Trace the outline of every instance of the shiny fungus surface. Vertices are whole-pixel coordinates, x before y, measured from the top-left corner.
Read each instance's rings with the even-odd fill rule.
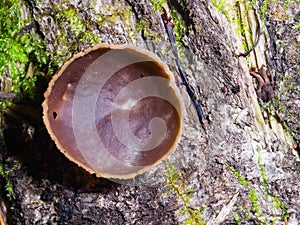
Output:
[[[45,100],[43,104],[43,120],[50,135],[56,144],[59,150],[71,160],[91,173],[95,173],[98,177],[117,178],[131,178],[150,169],[162,161],[176,148],[182,130],[182,106],[172,73],[168,69],[153,53],[125,45],[112,45],[100,44],[76,54],[63,65],[53,77],[45,94]]]

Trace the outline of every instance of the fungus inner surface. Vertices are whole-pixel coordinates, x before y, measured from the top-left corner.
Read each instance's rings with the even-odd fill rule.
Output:
[[[92,50],[72,58],[60,69],[51,82],[45,95],[44,110],[44,119],[47,129],[59,148],[68,158],[82,166],[90,172],[95,172],[99,175],[108,174],[113,177],[122,177],[122,175],[138,173],[144,168],[155,164],[170,152],[178,140],[181,127],[181,106],[178,95],[171,84],[170,74],[166,72],[164,67],[145,54],[129,48],[119,49],[114,49],[112,54],[108,54],[112,49],[107,47]],[[146,140],[150,137],[160,140],[159,144],[142,149],[137,149],[133,142]],[[74,109],[76,105],[80,110],[80,123],[75,130],[74,125]],[[81,149],[78,139],[85,142],[83,146],[93,145],[93,150],[89,152],[82,152],[88,149]],[[98,83],[103,74],[109,73],[114,71],[99,87]],[[92,80],[85,80],[85,75],[93,70]],[[93,123],[98,134],[95,139],[93,129],[87,129]],[[118,125],[117,121],[127,121],[129,127]],[[89,100],[91,95],[97,95],[94,103]],[[164,121],[162,128],[155,127]],[[125,138],[135,136],[133,141]],[[147,96],[147,92],[155,94]],[[95,64],[100,59],[102,63]],[[98,69],[97,64],[103,65]],[[101,145],[93,144],[101,142]],[[132,83],[137,85],[131,87]],[[80,124],[81,128],[77,129]]]

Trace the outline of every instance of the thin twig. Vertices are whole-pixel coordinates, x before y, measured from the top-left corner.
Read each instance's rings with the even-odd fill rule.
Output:
[[[205,131],[205,127],[203,121],[205,118],[200,102],[200,101],[197,97],[194,89],[189,83],[187,78],[187,74],[184,68],[182,61],[181,61],[179,56],[178,51],[176,44],[176,42],[173,31],[173,26],[170,20],[167,15],[166,11],[163,7],[163,13],[161,17],[164,23],[165,28],[169,38],[176,60],[176,62],[183,85],[185,85],[187,92],[193,103],[197,112],[198,117],[201,124]]]
[[[241,53],[237,56],[241,57],[239,56],[245,57],[249,55],[257,46],[259,42],[261,35],[261,28],[259,22],[258,25],[257,38],[255,43],[252,48],[245,53]]]

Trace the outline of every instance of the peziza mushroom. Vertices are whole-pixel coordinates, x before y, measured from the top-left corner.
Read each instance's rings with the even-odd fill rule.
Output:
[[[59,150],[71,160],[88,171],[100,177],[125,179],[132,178],[151,169],[167,157],[177,146],[181,134],[182,124],[182,103],[172,74],[159,58],[152,53],[132,46],[100,44],[76,54],[63,65],[50,81],[43,104],[43,120],[50,135],[56,144]]]

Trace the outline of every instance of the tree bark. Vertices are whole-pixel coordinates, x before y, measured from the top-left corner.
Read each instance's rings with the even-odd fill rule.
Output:
[[[198,93],[205,115],[205,130],[200,124],[194,107],[185,90],[184,86],[180,87],[185,105],[184,127],[180,143],[176,150],[168,159],[182,175],[184,185],[195,192],[189,202],[191,208],[198,209],[206,206],[202,213],[208,224],[235,224],[232,212],[236,212],[240,215],[242,224],[258,224],[257,220],[250,221],[237,207],[241,206],[250,212],[253,202],[250,198],[249,189],[239,183],[238,178],[230,171],[229,164],[248,180],[250,185],[257,193],[261,209],[269,222],[279,216],[278,224],[284,224],[282,209],[274,207],[271,202],[272,197],[277,197],[285,206],[289,215],[288,224],[300,224],[300,199],[299,158],[297,153],[300,138],[299,123],[300,102],[299,75],[300,70],[299,29],[292,28],[299,17],[299,4],[292,2],[287,11],[283,11],[283,1],[270,4],[267,10],[265,23],[259,19],[258,11],[252,11],[254,17],[249,22],[255,40],[255,26],[261,24],[262,34],[258,45],[248,58],[238,56],[243,51],[241,38],[222,12],[217,10],[210,1],[198,0],[172,1],[166,6],[168,10],[173,10],[188,28],[182,39],[187,54],[184,61],[190,82]],[[155,169],[132,181],[136,186],[99,178],[89,174],[68,160],[58,151],[41,124],[33,128],[6,118],[4,136],[7,150],[2,154],[2,163],[5,168],[15,168],[8,174],[13,191],[12,200],[6,199],[7,216],[7,224],[182,224],[187,215],[174,213],[183,208],[183,203],[173,194],[164,199],[161,195],[168,190],[164,176],[165,172],[165,165],[161,164]],[[67,58],[72,54],[87,47],[90,43],[80,43],[64,19],[57,19],[54,14],[72,7],[86,24],[85,30],[91,30],[101,38],[101,42],[118,44],[127,43],[155,51],[177,76],[175,60],[163,51],[170,52],[170,45],[160,15],[160,8],[156,12],[150,1],[66,1],[43,1],[39,2],[28,0],[28,5],[39,30],[44,36],[47,47],[53,57],[67,48],[59,43],[58,33],[68,32],[68,48],[70,52],[61,54],[61,58]],[[257,99],[255,81],[249,73],[250,66],[260,68],[263,63],[267,66],[276,79],[275,96],[281,104],[274,104],[273,108]],[[260,165],[264,167],[269,195],[263,195],[267,192]],[[280,9],[288,15],[282,19],[278,17]],[[291,140],[286,133],[286,128],[295,139]],[[262,0],[256,3],[262,8]],[[254,214],[254,219],[261,219]]]

